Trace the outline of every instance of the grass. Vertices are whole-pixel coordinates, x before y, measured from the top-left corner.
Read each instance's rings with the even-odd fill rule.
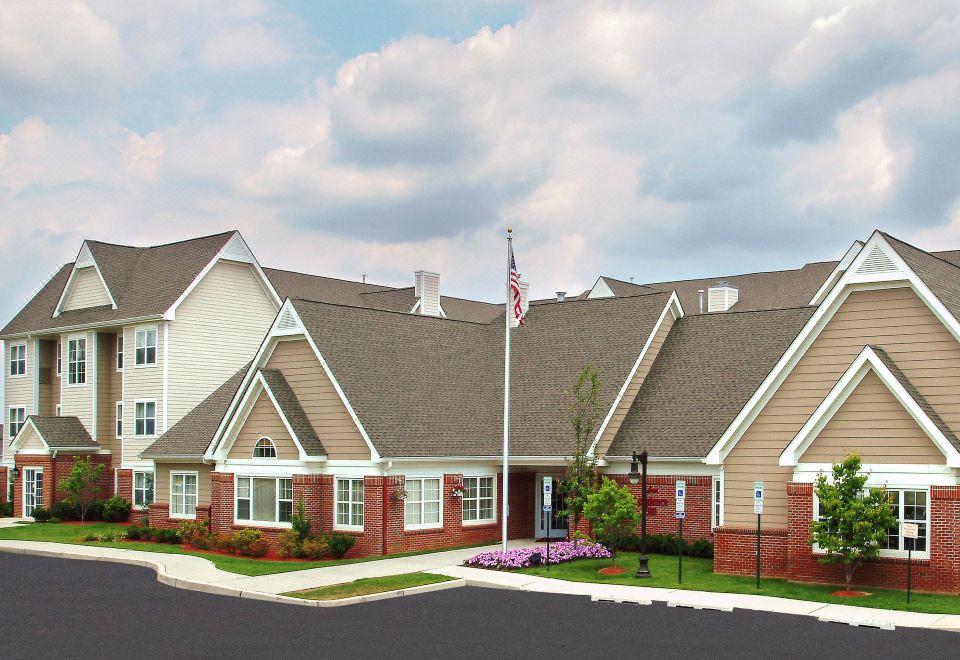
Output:
[[[908,606],[905,591],[888,590],[869,587],[852,587],[870,593],[865,597],[843,598],[830,595],[844,587],[840,586],[789,582],[783,579],[762,578],[760,590],[756,590],[754,577],[722,575],[713,573],[713,563],[711,559],[683,558],[683,584],[677,582],[677,557],[665,555],[649,555],[649,565],[653,577],[641,580],[634,577],[638,562],[638,552],[624,552],[617,555],[616,565],[626,568],[627,572],[617,575],[605,575],[598,573],[599,569],[611,566],[610,560],[583,559],[551,566],[549,571],[544,567],[518,569],[521,573],[580,582],[604,583],[637,586],[762,595],[835,604],[850,605],[883,609],[942,614],[960,614],[960,596],[913,592]]]
[[[171,544],[125,542],[87,542],[81,541],[86,535],[103,534],[126,529],[125,526],[109,523],[98,522],[81,525],[59,523],[33,523],[0,529],[0,540],[40,541],[114,548],[166,554],[182,554],[200,557],[211,561],[218,569],[247,576],[258,576],[346,564],[357,563],[381,559],[416,555],[458,549],[454,548],[444,548],[433,551],[400,553],[383,557],[378,556],[361,558],[308,561],[280,561],[250,558],[186,549],[179,545]]]
[[[444,582],[455,579],[447,576],[422,573],[408,573],[390,576],[360,579],[347,583],[337,584],[315,589],[291,592],[283,595],[299,598],[314,600],[334,600],[385,592]]]

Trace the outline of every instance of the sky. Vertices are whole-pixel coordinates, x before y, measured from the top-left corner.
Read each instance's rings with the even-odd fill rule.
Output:
[[[513,227],[518,268],[537,297],[585,289],[601,274],[645,282],[790,268],[842,256],[851,242],[879,228],[928,249],[960,248],[960,9],[957,0],[913,2],[668,0],[653,2],[395,0],[354,2],[219,0],[132,3],[122,0],[0,2],[0,256],[5,284],[0,316],[8,320],[63,263],[74,260],[84,238],[143,246],[237,228],[265,266],[409,287],[416,269],[439,270],[443,293],[495,301],[503,298],[505,229]]]

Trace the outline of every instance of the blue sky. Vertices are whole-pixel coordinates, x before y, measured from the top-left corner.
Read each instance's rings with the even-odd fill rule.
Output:
[[[72,260],[84,238],[145,245],[238,227],[265,265],[409,286],[416,268],[439,270],[444,293],[495,300],[499,296],[504,228],[515,227],[518,262],[537,297],[589,287],[598,274],[648,281],[785,268],[837,257],[876,226],[930,249],[960,247],[960,9],[956,2],[713,1],[633,2],[531,2],[434,0],[364,3],[170,0],[162,3],[86,0],[69,4],[13,0],[0,3],[0,257],[7,268],[0,315],[8,319],[61,263]]]

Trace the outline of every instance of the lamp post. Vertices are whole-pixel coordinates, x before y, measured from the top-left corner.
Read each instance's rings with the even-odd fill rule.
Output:
[[[631,484],[635,485],[640,481],[642,490],[641,499],[641,512],[642,516],[641,527],[641,551],[636,578],[652,578],[648,565],[646,538],[647,510],[647,491],[646,484],[648,456],[647,450],[643,450],[638,456],[635,452],[632,456],[631,470],[628,476]]]

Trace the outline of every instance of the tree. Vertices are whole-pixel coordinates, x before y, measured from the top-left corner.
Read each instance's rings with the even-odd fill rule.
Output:
[[[94,465],[90,463],[89,456],[84,458],[76,460],[68,477],[59,481],[59,489],[67,494],[65,499],[77,507],[81,521],[83,521],[90,505],[100,493],[100,478],[105,468],[104,463]]]
[[[627,486],[621,486],[609,479],[604,478],[600,488],[588,496],[584,509],[584,514],[591,523],[596,533],[608,546],[613,557],[623,538],[634,533],[642,518],[637,511],[634,496]]]
[[[862,464],[859,455],[851,454],[832,467],[832,482],[823,473],[816,478],[815,491],[819,504],[819,518],[811,523],[811,542],[817,544],[826,554],[819,560],[825,564],[842,564],[848,588],[855,572],[864,562],[879,557],[880,543],[887,537],[888,529],[897,527],[898,521],[890,509],[890,500],[884,488],[871,488],[867,494],[864,489],[868,476],[860,473]]]
[[[579,374],[573,386],[569,414],[574,436],[574,452],[568,461],[566,478],[560,484],[560,490],[565,499],[561,514],[573,518],[574,536],[574,544],[577,544],[577,532],[587,498],[596,490],[597,470],[596,459],[590,451],[594,433],[603,411],[600,399],[601,383],[598,370],[588,364]]]

